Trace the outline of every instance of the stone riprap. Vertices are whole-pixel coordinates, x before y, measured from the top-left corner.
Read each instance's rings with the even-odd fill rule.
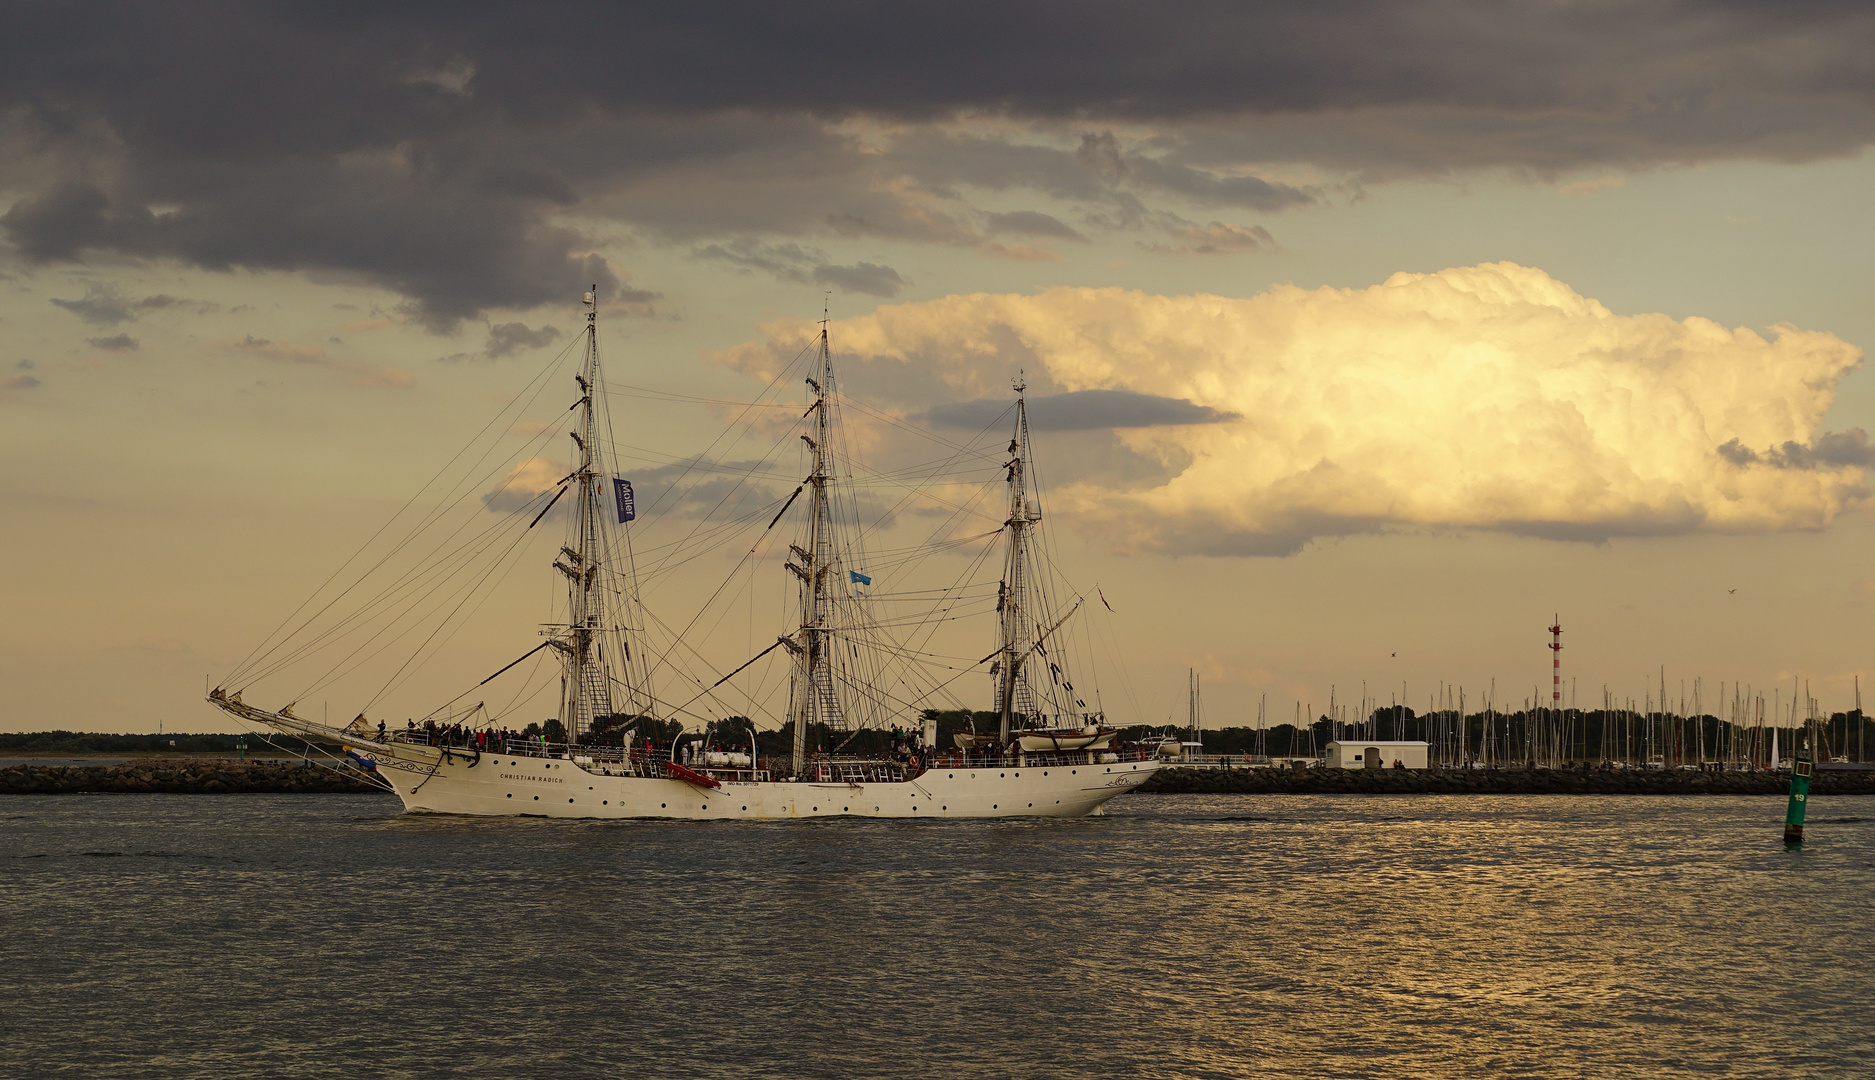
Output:
[[[1705,772],[1690,770],[1506,769],[1495,770],[1293,769],[1262,768],[1200,769],[1174,767],[1162,770],[1137,791],[1164,793],[1354,794],[1592,794],[1625,795],[1785,795],[1789,789],[1789,773],[1753,772]],[[1813,779],[1812,792],[1819,795],[1875,794],[1875,772],[1819,771]]]
[[[0,794],[157,793],[192,794],[250,793],[363,793],[383,790],[353,775],[295,761],[234,761],[223,759],[143,759],[119,764],[95,766],[40,766],[24,764],[0,770]]]

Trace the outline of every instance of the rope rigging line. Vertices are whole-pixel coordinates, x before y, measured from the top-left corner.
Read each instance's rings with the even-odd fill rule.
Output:
[[[484,528],[440,560],[435,558],[442,545],[452,539],[477,519],[473,516],[467,518],[429,553],[434,561],[417,561],[397,579],[382,589],[377,596],[327,629],[269,665],[256,668],[251,677],[256,679],[264,677],[310,655],[326,642],[350,632],[348,627],[364,623],[375,609],[395,603],[401,593],[421,586],[426,582],[446,577],[455,571],[458,562],[464,565],[487,549],[495,536],[516,523],[504,516],[493,520]],[[410,603],[420,602],[422,594],[418,594]]]
[[[224,678],[225,683],[234,684],[242,679],[250,664],[280,647],[268,645],[309,605],[383,534],[500,421],[512,411],[525,411],[546,387],[546,376],[563,362],[574,343],[570,343],[542,366],[523,388],[534,387],[523,403],[521,394],[498,412],[421,487],[415,492],[350,556],[316,589],[303,601]],[[301,624],[301,630],[329,609],[405,546],[400,542],[352,585],[342,591]],[[405,540],[413,539],[427,527],[436,511],[432,511]],[[474,464],[479,465],[492,450],[492,444]],[[453,505],[453,501],[446,495],[444,505]],[[301,631],[295,629],[281,644]]]

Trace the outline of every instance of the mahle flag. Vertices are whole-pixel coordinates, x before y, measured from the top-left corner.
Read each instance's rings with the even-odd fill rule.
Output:
[[[630,481],[620,478],[614,478],[615,501],[617,505],[618,523],[622,524],[633,520],[635,516],[634,496]]]

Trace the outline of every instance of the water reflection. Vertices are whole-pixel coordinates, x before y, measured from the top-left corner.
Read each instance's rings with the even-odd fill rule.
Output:
[[[1770,799],[1124,797],[1109,817],[1074,821],[563,822],[412,817],[371,796],[81,797],[14,798],[0,852],[0,894],[10,929],[0,943],[10,1062],[95,1076],[369,1075],[554,1076],[1507,1076],[1842,1075],[1866,1071],[1875,1014],[1856,957],[1872,929],[1867,895],[1875,879],[1875,799],[1818,799],[1811,847],[1792,854],[1776,842],[1782,804]]]

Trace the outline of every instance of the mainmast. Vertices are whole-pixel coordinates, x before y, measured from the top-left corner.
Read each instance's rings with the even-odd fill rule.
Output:
[[[1007,744],[1016,712],[1033,713],[1035,702],[1018,670],[1027,654],[1033,632],[1033,621],[1028,600],[1027,559],[1028,531],[1039,518],[1039,509],[1026,498],[1025,462],[1028,438],[1025,397],[1026,383],[1019,378],[1013,386],[1017,394],[1015,430],[1008,451],[1012,459],[1007,463],[1009,492],[1008,543],[998,605],[1001,660],[998,665],[997,708],[999,715],[999,739]]]
[[[609,675],[600,643],[605,614],[601,575],[603,561],[601,496],[604,484],[594,468],[597,439],[594,403],[599,364],[596,325],[596,286],[583,297],[586,310],[586,352],[581,372],[576,378],[581,391],[578,431],[569,433],[577,449],[578,467],[574,475],[576,499],[570,539],[553,564],[569,579],[569,617],[566,636],[559,644],[563,660],[561,720],[571,744],[590,729],[595,718],[612,714]]]
[[[810,508],[806,547],[792,546],[787,566],[801,581],[801,626],[788,646],[795,659],[794,687],[791,696],[791,719],[794,727],[793,762],[797,774],[806,768],[807,730],[813,721],[833,726],[840,714],[831,665],[831,638],[835,557],[829,497],[829,399],[833,386],[827,319],[824,312],[815,375],[805,380],[815,396],[809,411],[814,415],[814,435],[801,435],[812,453],[812,468],[808,481]]]

